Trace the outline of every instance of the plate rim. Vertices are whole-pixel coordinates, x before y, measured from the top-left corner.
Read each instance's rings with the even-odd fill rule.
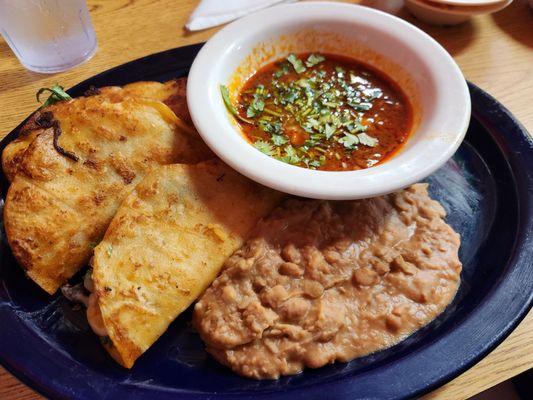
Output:
[[[490,311],[501,297],[505,298],[506,293],[502,294],[505,284],[509,285],[516,268],[528,263],[527,255],[533,257],[533,246],[526,247],[533,237],[533,158],[530,153],[512,154],[516,147],[533,149],[533,140],[525,128],[505,107],[489,94],[468,81],[472,102],[472,117],[487,129],[503,155],[513,176],[519,209],[517,224],[518,233],[514,241],[514,247],[506,266],[509,270],[500,285],[492,287],[474,313],[465,317],[447,336],[455,334],[475,318],[480,319],[480,313]],[[400,398],[408,398],[426,393],[448,382],[478,362],[501,343],[526,316],[533,303],[533,292],[530,290],[529,296],[525,293],[518,293],[520,300],[512,309],[518,311],[499,328],[500,332],[465,362],[459,364],[437,379],[429,378],[432,382],[421,382],[416,389],[404,390]],[[31,368],[8,361],[10,352],[0,346],[0,365],[22,382],[42,395],[52,398],[89,398],[70,392],[70,397],[64,384],[55,383],[52,375],[44,377],[30,377]],[[353,376],[346,376],[328,382],[311,384],[300,389],[294,388],[279,392],[264,392],[224,394],[216,397],[225,398],[236,396],[244,398],[281,398],[287,396],[295,399],[312,398],[318,394],[323,394],[326,389],[329,393],[345,397],[353,397],[353,392],[341,390],[358,378]],[[163,57],[186,51],[197,52],[204,43],[200,43],[167,50],[127,62],[97,74],[79,83],[68,90],[69,93],[79,95],[97,79],[105,79],[106,75]],[[116,397],[137,389],[135,393],[131,393],[131,398],[140,398],[148,393],[148,389],[122,385],[116,385],[119,389],[115,391],[111,390],[108,394]],[[507,133],[512,139],[506,138],[487,128],[490,119],[505,122],[513,127],[513,131]],[[0,141],[0,148],[15,138],[17,132],[24,122],[23,121]],[[487,116],[487,111],[480,106],[479,101],[498,108],[498,115]],[[165,399],[174,396],[177,391],[159,392],[155,395]],[[204,398],[210,394],[192,393],[182,397],[197,399]],[[531,166],[530,173],[517,168],[517,164],[526,164]],[[405,358],[413,359],[417,354],[411,355]],[[440,337],[432,347],[444,338]],[[361,374],[368,375],[372,369]],[[533,287],[533,281],[527,283]],[[506,144],[507,149],[501,147]],[[187,64],[192,64],[192,59]]]

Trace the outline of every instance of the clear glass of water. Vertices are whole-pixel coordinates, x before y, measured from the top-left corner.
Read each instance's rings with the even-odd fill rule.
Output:
[[[32,71],[43,73],[53,73],[67,70],[86,61],[96,52],[97,42],[85,0],[0,0],[0,32],[23,66]]]

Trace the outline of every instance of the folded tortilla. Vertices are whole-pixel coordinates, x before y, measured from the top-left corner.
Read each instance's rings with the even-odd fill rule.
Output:
[[[92,261],[94,290],[88,309],[88,319],[95,332],[101,335],[103,344],[116,361],[127,368],[163,334],[171,322],[199,296],[216,277],[225,260],[240,247],[259,219],[271,211],[281,200],[283,195],[247,179],[218,160],[213,160],[195,165],[171,165],[160,167],[149,174],[123,202],[112,221],[102,241],[95,249]]]
[[[129,97],[142,98],[164,102],[178,117],[174,123],[178,124],[179,128],[189,135],[189,145],[193,151],[207,153],[207,148],[195,130],[191,120],[186,101],[186,90],[187,78],[180,78],[163,83],[148,81],[135,82],[122,87],[116,86],[110,86],[92,90],[92,95],[97,94],[100,98],[104,97],[111,102],[120,102]],[[2,166],[7,179],[12,183],[26,150],[36,137],[46,130],[38,123],[44,112],[51,112],[55,114],[63,114],[65,110],[72,110],[71,102],[59,102],[33,114],[26,124],[21,128],[18,138],[9,143],[5,148],[2,154]],[[74,99],[73,102],[78,103],[81,99]],[[207,159],[211,157],[203,157]]]
[[[12,182],[9,188],[4,209],[4,221],[8,241],[15,257],[31,278],[51,295],[83,266],[89,261],[94,245],[99,242],[121,202],[152,167],[176,162],[193,163],[212,157],[212,153],[203,145],[191,140],[190,134],[180,127],[181,122],[170,108],[160,101],[126,96],[121,100],[112,100],[104,95],[94,95],[60,103],[39,113],[25,137],[34,139],[29,143],[22,141],[17,144],[23,152],[11,169]],[[28,146],[23,150],[21,143]]]

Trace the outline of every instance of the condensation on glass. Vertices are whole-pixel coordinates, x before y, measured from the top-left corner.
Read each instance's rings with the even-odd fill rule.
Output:
[[[43,73],[53,73],[67,70],[87,60],[96,52],[97,42],[85,0],[0,0],[0,32],[10,47],[24,66],[30,70]]]

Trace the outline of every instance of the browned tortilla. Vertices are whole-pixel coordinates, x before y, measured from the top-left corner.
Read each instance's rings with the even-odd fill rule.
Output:
[[[194,165],[171,165],[158,168],[149,174],[122,203],[102,241],[95,249],[93,262],[94,293],[90,296],[98,301],[89,302],[88,317],[93,330],[106,339],[102,341],[106,348],[121,365],[130,368],[138,357],[152,345],[174,319],[192,303],[216,277],[225,260],[241,246],[256,223],[279,203],[283,194],[264,187],[242,176],[217,159]]]
[[[189,133],[189,145],[196,152],[210,153],[199,137],[192,124],[186,101],[186,78],[180,78],[163,83],[148,81],[135,82],[121,87],[113,86],[90,90],[88,95],[96,95],[101,98],[105,97],[109,102],[120,102],[129,97],[144,98],[164,102],[176,115],[179,119],[180,127]],[[35,113],[21,129],[19,137],[7,145],[2,154],[2,165],[4,173],[10,182],[13,180],[26,150],[36,137],[45,131],[40,121],[44,113],[49,112],[57,114],[64,114],[64,110],[71,110],[72,106],[67,102],[59,102]],[[211,158],[206,155],[203,159]],[[81,100],[74,100],[75,104]]]
[[[25,133],[26,138],[34,137],[25,150],[19,147],[20,157],[4,156],[5,166],[13,180],[9,188],[4,209],[4,218],[7,237],[13,253],[30,278],[51,294],[89,261],[94,245],[99,242],[121,202],[152,167],[173,163],[194,163],[209,158],[213,155],[202,142],[188,131],[168,106],[157,100],[127,96],[120,99],[112,99],[106,95],[96,95],[63,102],[43,111],[37,124]],[[19,146],[23,141],[12,145]]]
[[[209,352],[218,360],[239,374],[257,379],[296,374],[306,367],[316,368],[335,361],[347,361],[390,346],[434,319],[453,299],[460,281],[461,264],[458,258],[459,236],[444,221],[445,212],[439,203],[430,199],[425,185],[417,184],[400,192],[376,198],[356,201],[332,202],[313,200],[288,200],[261,223],[254,236],[226,262],[221,274],[195,305],[194,322]]]

